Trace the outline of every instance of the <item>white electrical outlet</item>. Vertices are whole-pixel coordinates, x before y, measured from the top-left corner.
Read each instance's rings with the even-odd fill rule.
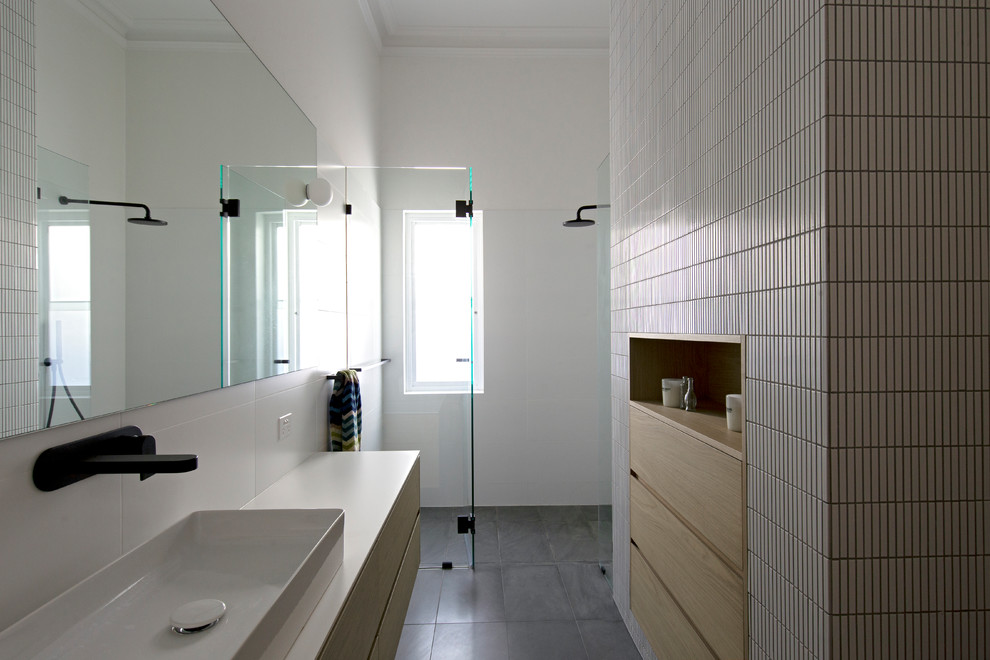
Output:
[[[291,418],[292,414],[288,413],[278,418],[278,441],[281,442],[290,437],[292,429],[292,422]]]

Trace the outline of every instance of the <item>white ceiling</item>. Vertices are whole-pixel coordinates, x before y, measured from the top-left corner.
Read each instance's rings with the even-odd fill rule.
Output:
[[[354,0],[359,4],[377,41],[384,47],[473,48],[533,48],[608,49],[609,0]],[[209,0],[78,0],[129,41],[237,41],[236,36]]]
[[[366,3],[381,43],[387,47],[575,48],[586,49],[608,49],[609,0],[358,0]]]

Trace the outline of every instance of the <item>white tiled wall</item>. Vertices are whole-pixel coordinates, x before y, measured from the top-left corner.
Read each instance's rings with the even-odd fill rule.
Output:
[[[826,7],[827,176],[829,367],[832,637],[834,658],[926,657],[987,658],[988,590],[990,435],[990,46],[990,4],[961,1],[931,3],[866,1]]]
[[[617,601],[641,649],[650,652],[628,609],[628,345],[628,332],[746,333],[750,625],[751,658],[985,657],[987,541],[985,476],[990,463],[990,258],[988,56],[990,10],[985,2],[831,2],[659,0],[613,0],[611,33],[613,421]]]
[[[828,569],[826,391],[824,363],[824,205],[820,146],[823,140],[822,16],[819,2],[728,2],[621,0],[612,4],[612,291],[615,488],[616,594],[640,648],[649,651],[628,610],[628,332],[747,334],[746,376],[749,506],[748,510],[751,658],[827,657]]]
[[[37,243],[34,174],[35,170],[34,65],[34,0],[0,0],[0,50],[2,54],[0,119],[0,252],[0,334],[4,339],[0,351],[0,436],[32,429],[37,423],[38,413],[37,269],[36,264]],[[9,359],[11,355],[28,357]]]

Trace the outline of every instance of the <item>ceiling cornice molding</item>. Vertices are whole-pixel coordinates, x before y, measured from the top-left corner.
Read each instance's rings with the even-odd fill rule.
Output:
[[[137,20],[130,18],[111,0],[69,0],[81,13],[101,27],[109,30],[113,37],[120,45],[132,47],[141,42],[178,43],[196,44],[211,50],[217,44],[239,44],[243,42],[226,20],[175,20],[171,19]]]
[[[126,34],[131,24],[119,9],[101,0],[70,0],[68,4],[102,30],[111,36],[118,45],[126,46]]]
[[[570,48],[464,47],[408,46],[385,46],[382,50],[383,57],[431,57],[482,58],[486,59],[499,58],[548,58],[552,57],[573,58],[608,59],[609,53],[608,48]]]
[[[395,33],[398,28],[397,22],[395,18],[395,12],[391,0],[374,0],[378,6],[382,16],[383,42],[385,38]]]
[[[389,34],[382,42],[388,47],[408,46],[415,47],[499,48],[522,48],[608,49],[609,40],[608,28],[457,28],[435,27],[431,28],[403,28]]]
[[[376,15],[376,10],[378,4],[376,0],[358,0],[358,4],[370,34],[378,50],[381,51],[383,47],[383,43],[382,39],[383,29],[379,25],[379,20]]]
[[[399,48],[438,48],[461,49],[533,49],[586,50],[598,51],[609,47],[609,28],[565,27],[413,27],[399,25],[392,0],[358,0],[363,12],[371,15],[377,39],[381,42],[383,51],[392,54],[397,53]]]
[[[127,42],[127,51],[148,52],[210,52],[233,53],[253,53],[245,43],[194,41],[169,41],[143,40]]]
[[[133,20],[127,34],[128,42],[156,41],[165,42],[181,42],[228,43],[239,44],[243,42],[226,20],[189,20],[156,19],[152,20]]]

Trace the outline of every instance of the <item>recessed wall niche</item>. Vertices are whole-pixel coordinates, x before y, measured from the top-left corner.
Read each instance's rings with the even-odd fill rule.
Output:
[[[742,394],[744,382],[743,357],[744,351],[743,338],[735,335],[651,335],[643,334],[630,336],[630,400],[649,413],[661,416],[667,421],[704,435],[731,448],[741,457],[743,446],[742,433],[728,431],[726,425],[725,397],[729,394]],[[685,376],[693,378],[698,401],[697,410],[691,413],[663,406],[661,386],[663,378],[679,378]]]
[[[729,431],[726,422],[726,395],[743,393],[744,371],[744,337],[724,335],[631,335],[629,351],[630,396],[629,425],[630,476],[630,608],[658,657],[747,658],[748,652],[746,493],[744,432]],[[662,380],[666,378],[678,379],[686,376],[694,379],[698,410],[690,411],[663,404]]]

